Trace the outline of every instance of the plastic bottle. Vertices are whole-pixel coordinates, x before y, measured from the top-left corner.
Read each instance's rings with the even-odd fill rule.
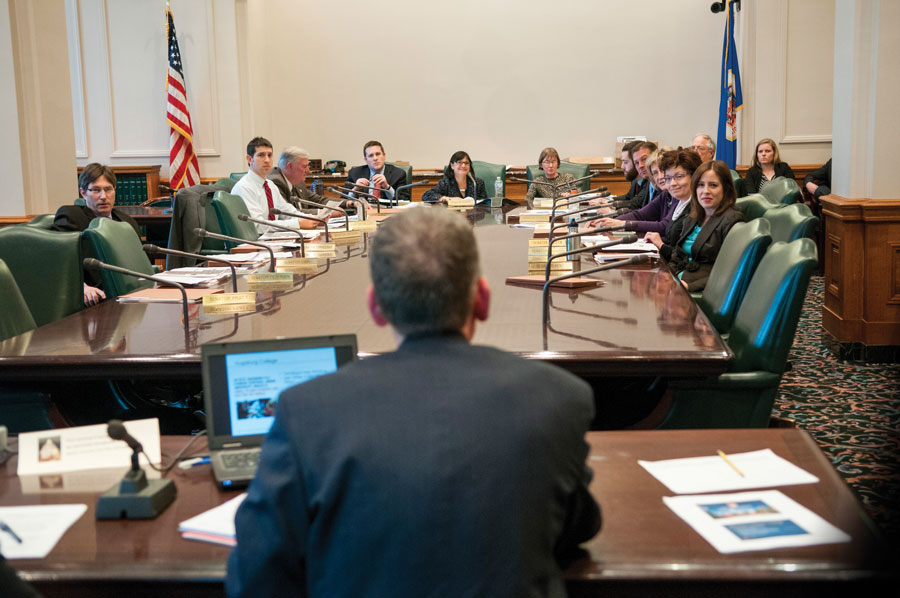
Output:
[[[500,176],[497,176],[495,182],[494,181],[495,198],[502,198],[503,190],[503,182]]]

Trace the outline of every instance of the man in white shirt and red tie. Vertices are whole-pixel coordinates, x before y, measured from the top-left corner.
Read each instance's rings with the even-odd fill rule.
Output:
[[[249,170],[233,187],[232,194],[239,195],[243,200],[251,217],[258,220],[271,220],[281,226],[309,229],[317,227],[318,222],[311,220],[292,217],[271,215],[269,210],[273,208],[290,212],[298,211],[283,198],[276,186],[266,178],[273,167],[274,161],[272,144],[265,138],[255,137],[247,145],[247,158]],[[258,231],[262,234],[271,228],[261,224],[256,224]]]

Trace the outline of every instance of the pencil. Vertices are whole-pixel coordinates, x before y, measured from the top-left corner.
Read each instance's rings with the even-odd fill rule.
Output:
[[[722,450],[718,450],[718,455],[738,474],[742,477],[745,477],[743,473],[728,457]]]

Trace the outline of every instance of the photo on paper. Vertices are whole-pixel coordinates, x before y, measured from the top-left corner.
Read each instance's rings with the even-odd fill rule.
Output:
[[[270,417],[274,417],[277,400],[272,398],[262,398],[239,402],[237,405],[237,411],[238,419],[252,419]]]
[[[809,533],[791,520],[785,519],[786,520],[768,521],[726,525],[723,526],[742,540],[748,540],[788,536],[797,536],[806,535]]]
[[[715,519],[734,517],[740,516],[777,514],[778,511],[763,501],[755,500],[750,501],[732,502],[705,504],[698,506],[711,517]]]
[[[59,435],[55,435],[38,439],[38,462],[58,461],[62,459],[61,444],[61,438]]]

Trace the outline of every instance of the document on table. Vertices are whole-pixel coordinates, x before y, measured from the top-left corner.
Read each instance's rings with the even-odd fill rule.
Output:
[[[846,542],[850,541],[850,536],[777,490],[726,494],[688,495],[662,498],[664,503],[721,553],[732,553],[790,547]]]
[[[87,504],[59,504],[57,505],[36,505],[5,507],[0,508],[0,549],[4,557],[9,559],[44,558],[58,542],[62,536],[87,510]]]
[[[728,458],[743,475],[739,474],[726,460],[718,455],[657,461],[637,461],[641,466],[676,494],[714,492],[813,483],[819,482],[818,478],[777,455],[770,448],[751,452],[729,454]]]
[[[180,523],[178,529],[184,539],[203,541],[230,546],[236,546],[236,534],[234,520],[237,509],[246,497],[246,492],[216,507]]]

